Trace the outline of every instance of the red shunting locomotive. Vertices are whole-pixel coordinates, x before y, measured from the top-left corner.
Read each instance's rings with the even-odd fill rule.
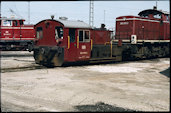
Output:
[[[93,28],[87,24],[81,21],[71,21],[66,18],[61,18],[57,20],[49,19],[43,20],[36,24],[35,27],[37,41],[35,41],[34,54],[34,58],[36,63],[47,66],[61,66],[65,63],[72,62],[86,61],[91,63],[92,62],[98,62],[130,60],[140,59],[145,58],[149,58],[162,57],[169,56],[170,28],[167,26],[170,26],[170,22],[169,14],[155,9],[148,9],[150,10],[145,10],[139,13],[140,16],[123,16],[116,18],[116,30],[115,37],[113,37],[113,31],[107,30],[103,23],[101,28]],[[158,15],[162,18],[156,18],[155,15]]]
[[[36,63],[46,65],[60,66],[64,63],[68,62],[87,61],[92,61],[108,59],[114,59],[111,54],[111,48],[112,48],[110,43],[112,31],[106,30],[102,25],[102,28],[98,29],[93,29],[87,24],[81,21],[71,21],[64,18],[60,18],[62,19],[56,20],[50,19],[44,20],[40,22],[35,25],[36,35],[38,39],[35,43],[34,52],[34,56]],[[116,47],[114,48],[113,46],[113,52]]]
[[[24,50],[29,49],[30,52],[33,49],[35,37],[34,25],[25,25],[24,22],[26,20],[22,19],[10,18],[3,17],[1,18],[0,16],[0,26],[1,24],[0,31],[0,50]]]

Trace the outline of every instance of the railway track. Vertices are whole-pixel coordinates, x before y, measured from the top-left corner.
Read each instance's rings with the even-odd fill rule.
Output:
[[[18,72],[30,70],[42,69],[46,69],[46,67],[42,66],[26,66],[24,67],[17,67],[7,68],[3,68],[1,69],[1,73],[14,72]]]
[[[0,72],[2,73],[15,72],[19,72],[31,70],[46,69],[47,69],[49,68],[41,65],[37,65],[34,61],[32,55],[32,53],[26,52],[12,52],[8,53],[4,52],[1,52],[0,57],[1,55],[1,67]],[[139,61],[140,60],[136,60],[134,61],[129,61],[115,62],[107,61],[98,63],[94,62],[84,63],[76,62],[78,63],[73,62],[75,63],[68,63],[62,66],[62,67],[75,66],[73,67],[78,66],[94,65],[113,64],[121,64],[131,62]],[[158,59],[159,58],[155,58],[151,59],[142,59],[141,62],[150,62],[147,60],[154,61]],[[14,60],[14,64],[13,62]],[[14,58],[11,58],[12,57]]]
[[[20,52],[12,51],[0,51],[0,56],[1,58],[8,57],[33,57],[33,54],[25,51]]]
[[[32,65],[20,67],[11,67],[7,68],[9,67],[1,68],[0,73],[17,72],[19,72],[31,70],[43,69],[47,69],[49,68],[41,65],[36,65],[32,64]],[[100,65],[107,64],[113,64],[114,63],[118,65],[119,64],[128,63],[132,61],[124,61],[122,62],[109,62],[95,63],[96,62],[92,63],[87,63],[89,64],[85,63],[75,63],[67,64],[63,65],[63,67],[67,67],[70,66],[74,67],[81,66],[99,65],[100,63]],[[21,61],[28,62],[30,61],[24,60]],[[15,59],[15,60],[20,61],[22,60]]]

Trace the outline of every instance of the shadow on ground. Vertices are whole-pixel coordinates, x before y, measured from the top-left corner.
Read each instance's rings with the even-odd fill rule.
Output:
[[[170,78],[170,66],[169,68],[165,70],[160,72],[162,74]]]
[[[75,106],[73,107],[77,110],[75,111],[82,112],[136,112],[138,111],[123,108],[114,106],[107,104],[106,104],[102,102],[99,102],[94,105],[81,105]]]

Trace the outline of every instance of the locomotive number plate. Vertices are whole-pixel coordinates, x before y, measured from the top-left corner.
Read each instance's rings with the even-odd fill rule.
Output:
[[[120,22],[120,25],[128,25],[130,23],[128,22]]]

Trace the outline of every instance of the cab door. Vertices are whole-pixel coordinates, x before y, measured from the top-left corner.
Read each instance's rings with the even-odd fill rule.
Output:
[[[72,28],[69,28],[68,42],[68,46],[67,51],[68,49],[68,61],[72,62],[76,61],[77,57],[77,49],[76,36],[76,29]]]
[[[90,30],[82,29],[78,29],[77,34],[77,60],[80,61],[85,61],[90,59],[91,47],[90,32]]]
[[[21,26],[20,26],[18,21],[17,20],[13,20],[13,39],[16,40],[21,40],[21,35],[22,37],[21,32]]]

